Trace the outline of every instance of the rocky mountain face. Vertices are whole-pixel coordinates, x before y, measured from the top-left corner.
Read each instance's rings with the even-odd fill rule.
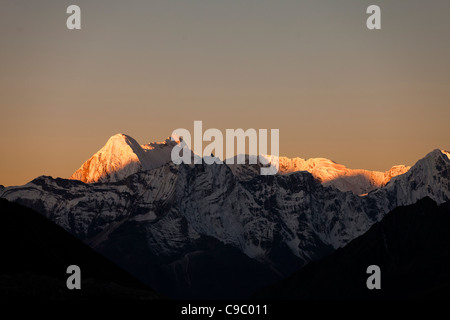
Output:
[[[449,200],[450,180],[450,171],[449,167],[450,159],[450,153],[446,151],[436,149],[420,160],[407,172],[400,176],[394,177],[385,187],[372,191],[367,197],[369,205],[367,213],[376,220],[380,220],[383,216],[380,212],[374,209],[375,204],[382,206],[389,206],[394,207],[412,204],[425,197],[429,197],[439,204],[441,204]]]
[[[446,151],[434,150],[407,172],[394,178],[385,186],[361,196],[325,185],[307,171],[288,172],[272,176],[260,176],[254,165],[175,165],[169,162],[150,170],[139,170],[122,179],[108,178],[105,182],[88,184],[75,180],[56,179],[42,176],[21,187],[10,187],[0,190],[0,196],[35,209],[109,258],[152,287],[169,296],[189,298],[235,298],[248,296],[256,289],[287,276],[308,262],[323,257],[365,232],[388,212],[399,205],[410,204],[426,196],[440,203],[450,199],[450,156]]]
[[[343,248],[338,250],[331,255],[319,261],[312,262],[288,278],[257,293],[254,298],[273,299],[341,299],[350,298],[354,299],[383,298],[397,299],[414,298],[446,298],[450,298],[450,233],[450,200],[438,206],[431,198],[427,197],[412,205],[398,207],[389,213],[379,222],[375,224],[363,235],[353,240]],[[368,278],[367,267],[376,264],[380,269],[380,278],[381,290],[368,290],[366,283]]]

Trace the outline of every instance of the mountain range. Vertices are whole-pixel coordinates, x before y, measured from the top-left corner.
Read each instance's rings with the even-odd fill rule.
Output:
[[[124,134],[116,134],[110,138],[104,146],[90,158],[77,170],[73,173],[70,179],[79,180],[86,183],[101,182],[116,182],[134,173],[159,167],[171,161],[171,152],[174,146],[180,142],[178,137],[168,138],[162,142],[154,142],[141,145],[133,138]],[[326,186],[330,185],[342,191],[350,191],[356,194],[363,194],[385,185],[394,177],[408,171],[411,168],[403,165],[397,165],[385,172],[371,171],[359,169],[350,169],[329,159],[321,158],[313,158],[309,159],[277,157],[280,165],[279,174],[286,174],[298,171],[307,171]],[[239,174],[241,179],[245,176],[240,165],[230,165],[234,172]],[[274,157],[268,156],[269,161],[274,162]]]
[[[243,298],[266,286],[285,278],[307,264],[330,254],[366,232],[390,211],[397,207],[412,204],[427,196],[440,205],[450,199],[450,153],[436,148],[411,167],[396,166],[384,173],[349,169],[330,160],[319,158],[304,160],[299,158],[291,159],[280,157],[280,173],[272,176],[259,176],[258,165],[183,164],[175,165],[170,161],[170,152],[177,141],[140,145],[129,136],[120,134],[112,137],[103,148],[89,159],[68,179],[54,178],[42,176],[23,186],[0,188],[0,196],[36,210],[159,292],[174,298]]]

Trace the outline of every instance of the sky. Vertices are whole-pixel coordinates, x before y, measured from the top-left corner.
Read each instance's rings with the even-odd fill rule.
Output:
[[[188,0],[128,1],[106,0],[36,1],[0,0],[0,129],[0,185],[22,185],[40,175],[67,178],[116,133],[126,133],[142,144],[154,141],[163,141],[176,128],[193,129],[193,120],[202,120],[204,129],[280,129],[280,155],[300,158],[325,157],[350,167],[384,171],[397,164],[412,165],[435,148],[450,150],[450,40],[450,2],[439,0],[422,1],[410,0]],[[381,7],[381,30],[368,30],[366,8],[373,3]],[[71,3],[81,7],[81,30],[68,30],[66,9]]]

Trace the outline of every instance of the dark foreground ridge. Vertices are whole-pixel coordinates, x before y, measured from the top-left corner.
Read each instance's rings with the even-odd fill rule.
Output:
[[[0,275],[0,298],[76,299],[156,299],[160,296],[136,279],[100,255],[64,230],[35,211],[4,199],[0,199],[0,250],[1,254]],[[66,274],[68,265],[78,265],[81,269],[81,290],[69,290],[66,285],[66,281],[70,274]]]
[[[380,222],[375,224],[363,235],[355,239],[343,248],[338,250],[331,255],[319,261],[310,263],[287,279],[260,291],[255,297],[259,299],[320,299],[325,298],[336,299],[407,298],[446,299],[450,298],[450,201],[439,206],[432,200],[426,197],[415,204],[396,208],[384,217]],[[378,265],[381,270],[381,290],[368,290],[366,284],[367,279],[370,275],[366,273],[369,265]]]

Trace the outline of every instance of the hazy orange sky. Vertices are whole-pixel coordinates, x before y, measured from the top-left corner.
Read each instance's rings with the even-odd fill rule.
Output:
[[[434,148],[450,149],[450,40],[450,1],[373,0],[369,1],[338,0],[219,0],[115,1],[111,0],[31,1],[7,0],[1,2],[0,19],[0,126],[3,132],[0,138],[0,185],[21,185],[42,174],[67,178],[115,133],[126,133],[141,143],[164,140],[177,127],[192,129],[194,120],[203,120],[203,128],[280,128],[280,156],[325,157],[350,167],[384,171],[396,164],[411,165]],[[366,8],[373,3],[382,8],[382,31],[369,31],[366,27]],[[69,31],[66,27],[66,8],[71,4],[80,5],[82,13],[82,31]]]

